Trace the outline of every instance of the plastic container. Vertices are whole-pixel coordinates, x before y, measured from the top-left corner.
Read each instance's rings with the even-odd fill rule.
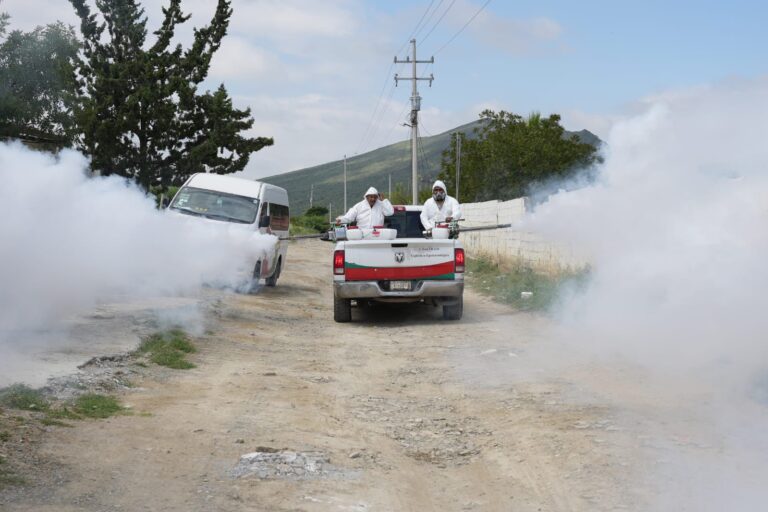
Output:
[[[362,235],[361,239],[370,240],[374,240],[378,239],[383,240],[392,240],[396,238],[397,233],[396,229],[373,227],[375,228],[369,229],[361,229]],[[348,232],[348,238],[351,240],[350,236]]]
[[[359,240],[363,239],[363,231],[355,226],[347,227],[346,236],[348,240]]]
[[[432,239],[449,239],[450,235],[450,229],[447,224],[437,224],[432,230]]]

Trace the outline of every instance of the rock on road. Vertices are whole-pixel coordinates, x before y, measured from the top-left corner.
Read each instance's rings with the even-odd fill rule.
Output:
[[[574,380],[534,370],[526,350],[540,341],[547,318],[518,313],[468,291],[465,298],[465,318],[459,322],[443,322],[438,307],[378,307],[354,312],[352,324],[337,324],[332,321],[331,245],[315,241],[292,243],[288,262],[278,287],[250,296],[210,291],[205,310],[208,333],[196,339],[195,369],[147,376],[120,398],[136,412],[99,421],[76,422],[73,428],[53,428],[44,436],[38,455],[46,463],[31,486],[1,500],[3,511],[229,511],[252,510],[287,511],[443,511],[456,510],[579,511],[635,509],[636,494],[628,490],[636,439],[614,424],[612,408],[573,397]]]

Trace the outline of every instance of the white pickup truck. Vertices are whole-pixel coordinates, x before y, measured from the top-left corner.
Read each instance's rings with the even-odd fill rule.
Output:
[[[333,259],[334,285],[334,318],[336,322],[350,322],[353,302],[358,306],[367,301],[388,302],[421,302],[442,307],[443,318],[447,320],[458,320],[462,317],[465,259],[464,251],[458,239],[439,239],[425,238],[420,219],[421,206],[395,206],[393,215],[386,218],[384,227],[397,230],[397,238],[389,240],[373,239],[336,241]]]

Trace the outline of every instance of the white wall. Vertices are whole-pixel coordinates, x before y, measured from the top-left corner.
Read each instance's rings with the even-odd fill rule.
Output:
[[[469,258],[483,256],[500,263],[521,263],[537,270],[547,272],[582,268],[588,264],[586,258],[577,255],[573,248],[553,240],[547,240],[537,233],[521,229],[520,225],[528,213],[528,201],[526,197],[502,202],[497,200],[477,203],[462,204],[463,216],[462,229],[511,223],[513,227],[471,232],[463,231],[460,237]]]

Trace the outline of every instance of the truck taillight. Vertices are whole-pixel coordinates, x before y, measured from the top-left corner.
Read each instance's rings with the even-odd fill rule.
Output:
[[[464,250],[460,248],[455,248],[455,261],[454,259],[455,266],[455,273],[463,273],[465,270],[465,255]]]
[[[339,275],[343,275],[345,272],[344,264],[345,266],[345,254],[343,250],[336,250],[334,253],[333,264],[334,274]]]

